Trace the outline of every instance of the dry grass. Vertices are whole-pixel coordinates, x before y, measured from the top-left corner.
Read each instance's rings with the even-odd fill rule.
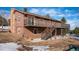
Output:
[[[66,44],[71,44],[79,46],[79,40],[73,39],[68,39],[63,42],[66,42]]]
[[[0,43],[9,42],[15,42],[19,40],[20,40],[21,37],[15,34],[9,33],[8,32],[2,33],[1,31],[0,36]]]
[[[63,40],[59,39],[61,40],[49,40],[38,42],[25,42],[27,41],[22,42],[24,45],[29,46],[48,46],[51,47],[47,50],[52,51],[62,51],[68,49],[70,44],[77,45],[79,46],[79,41],[74,39],[69,39]]]

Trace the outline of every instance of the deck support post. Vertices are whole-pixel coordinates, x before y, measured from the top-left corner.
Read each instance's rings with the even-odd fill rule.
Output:
[[[62,28],[61,31],[61,35],[63,35],[63,32],[62,34],[63,30]]]
[[[55,37],[57,34],[57,29],[55,29]]]
[[[57,28],[55,28],[55,40],[56,38],[57,32]]]

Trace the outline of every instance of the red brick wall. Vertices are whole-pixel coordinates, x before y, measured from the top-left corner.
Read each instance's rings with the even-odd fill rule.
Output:
[[[16,33],[16,28],[15,30],[16,26],[15,17],[14,13],[14,9],[11,10],[10,21],[10,32],[15,33]]]
[[[11,10],[11,19],[10,23],[11,21],[10,26],[10,30],[12,33],[16,33],[22,36],[24,31],[23,26],[24,28],[24,15],[18,12],[16,12],[14,13],[15,10]]]
[[[16,25],[16,33],[21,35],[22,37],[24,32],[24,31],[23,27],[24,29],[24,15],[18,12],[15,12]]]

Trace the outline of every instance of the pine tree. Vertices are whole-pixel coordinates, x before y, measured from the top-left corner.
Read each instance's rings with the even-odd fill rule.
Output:
[[[27,8],[24,8],[24,12],[27,12]]]
[[[79,35],[79,28],[77,26],[73,31],[73,33]]]
[[[62,23],[66,23],[66,19],[63,17],[61,20]]]
[[[48,14],[47,13],[46,17],[50,18],[50,15]]]

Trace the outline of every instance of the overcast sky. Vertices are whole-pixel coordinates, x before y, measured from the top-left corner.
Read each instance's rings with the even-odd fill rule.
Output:
[[[29,12],[41,15],[44,15],[49,14],[51,18],[53,18],[57,20],[59,20],[63,17],[65,17],[67,21],[68,25],[69,23],[71,27],[70,28],[70,29],[74,29],[76,26],[79,27],[79,7],[36,7],[38,8],[34,7],[28,7],[27,9]],[[11,7],[0,7],[0,15],[3,9],[5,12],[5,18],[9,18],[8,17],[10,14]],[[23,8],[21,7],[16,7],[16,9],[23,10]]]

